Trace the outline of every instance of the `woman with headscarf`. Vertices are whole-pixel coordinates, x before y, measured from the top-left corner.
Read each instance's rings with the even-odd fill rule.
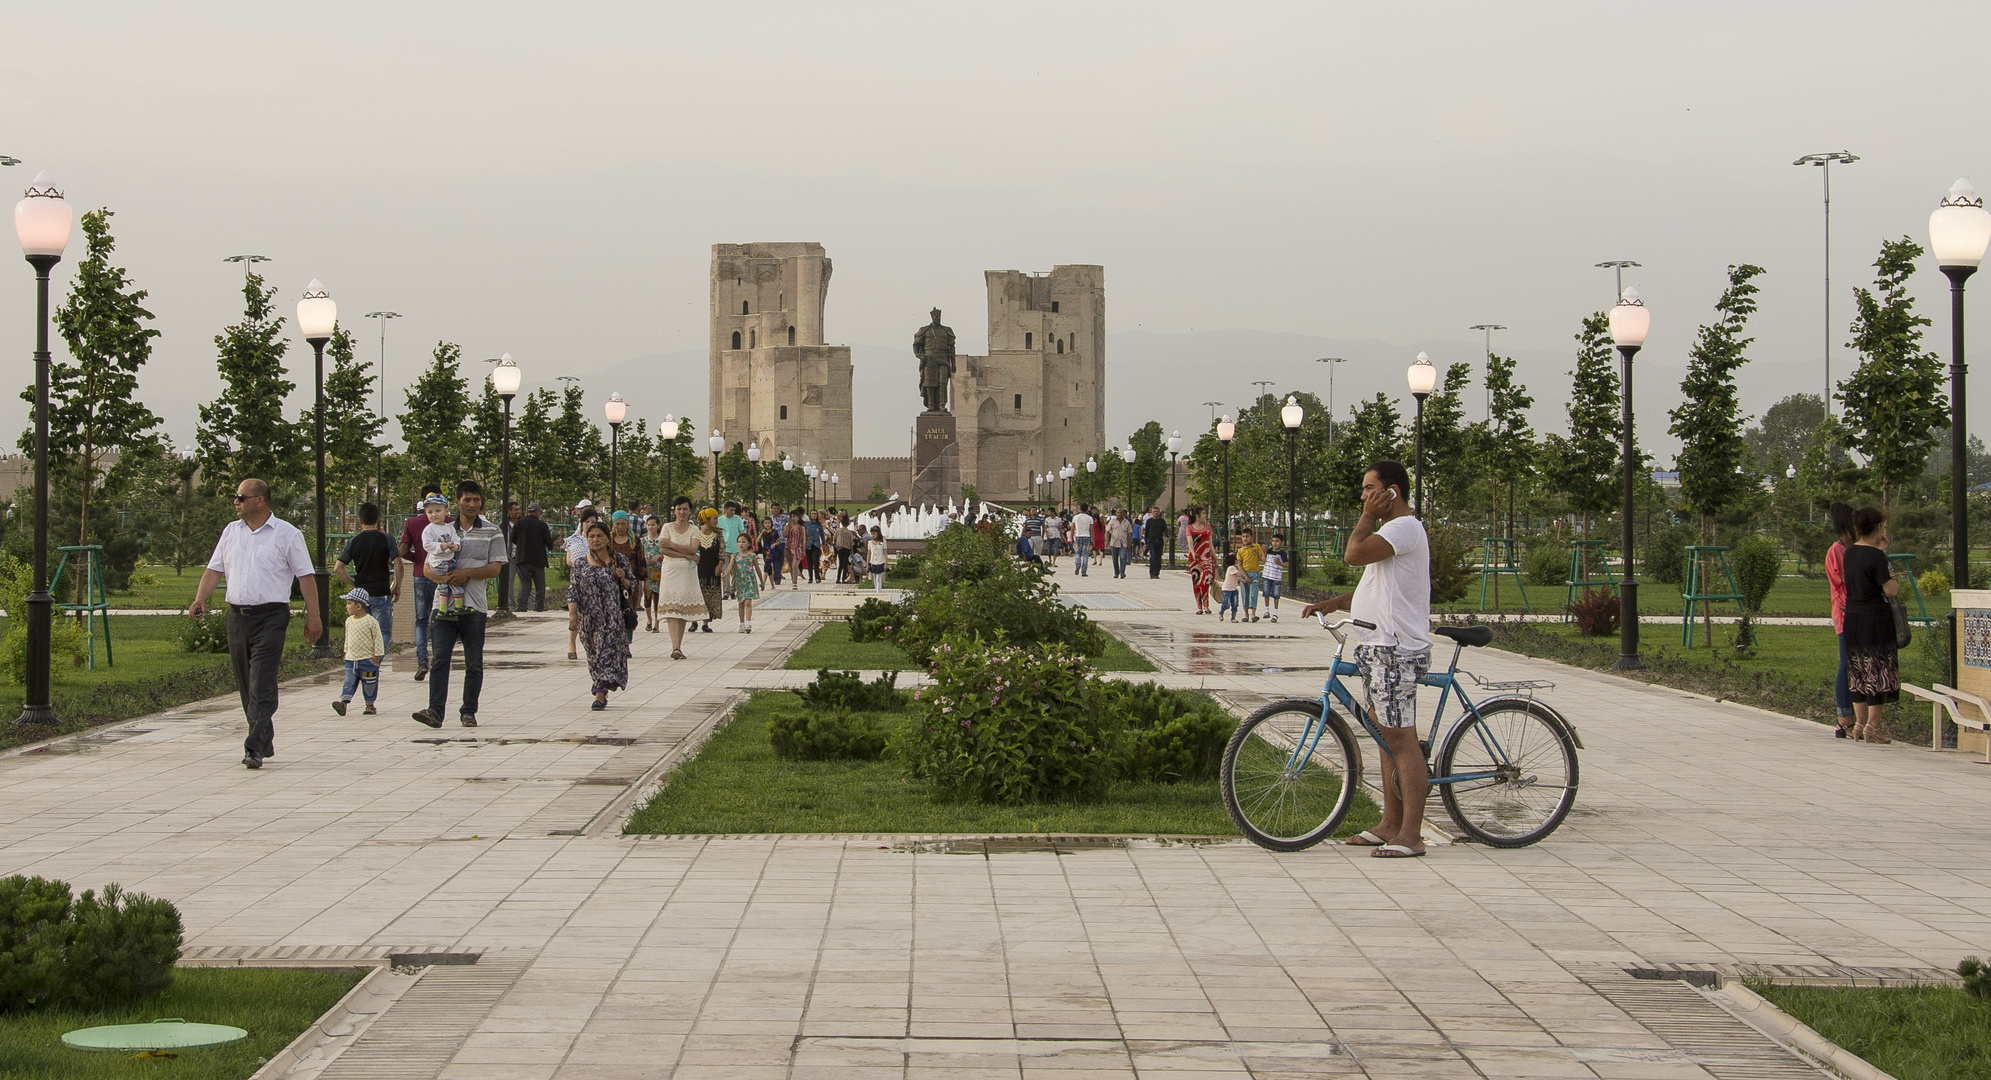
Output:
[[[594,699],[591,709],[605,710],[608,693],[626,688],[628,672],[628,635],[623,614],[625,589],[635,582],[633,572],[627,559],[613,550],[609,530],[598,519],[587,523],[585,535],[588,545],[587,556],[571,568],[568,595],[569,626],[586,649]]]
[[[635,534],[631,517],[627,511],[615,511],[609,533],[611,551],[628,565],[630,572],[625,588],[629,592],[632,606],[638,610],[644,609],[643,593],[648,581],[647,566],[641,540]],[[627,633],[628,641],[633,642],[633,628]]]
[[[705,633],[712,633],[712,621],[723,617],[722,576],[725,559],[724,534],[717,526],[718,512],[711,507],[699,511],[700,526],[698,568],[699,583],[706,610],[706,617],[700,629]]]

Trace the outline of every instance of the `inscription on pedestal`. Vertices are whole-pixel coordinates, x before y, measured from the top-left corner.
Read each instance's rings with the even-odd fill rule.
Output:
[[[944,506],[951,499],[958,499],[960,492],[959,459],[956,418],[949,414],[922,414],[915,420],[914,471],[911,500],[916,505]]]

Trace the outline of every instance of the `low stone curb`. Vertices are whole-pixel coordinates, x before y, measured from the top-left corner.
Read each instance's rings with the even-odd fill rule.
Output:
[[[393,1005],[416,980],[385,966],[375,969],[353,986],[349,992],[253,1074],[249,1080],[282,1080],[314,1075],[325,1067],[375,1019]]]
[[[1747,988],[1739,981],[1724,977],[1718,989],[1700,991],[1752,1027],[1803,1057],[1848,1080],[1896,1080],[1892,1076],[1834,1043]]]

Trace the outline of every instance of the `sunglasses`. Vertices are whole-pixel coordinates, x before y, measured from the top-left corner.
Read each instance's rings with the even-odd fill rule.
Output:
[[[259,495],[246,495],[237,493],[232,496],[234,502],[239,503],[249,499],[266,497]]]

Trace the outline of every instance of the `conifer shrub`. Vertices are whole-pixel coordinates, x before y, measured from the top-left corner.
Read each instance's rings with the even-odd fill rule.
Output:
[[[0,1012],[15,1012],[53,1005],[95,1008],[127,1003],[154,995],[169,985],[182,940],[180,915],[170,902],[108,885],[100,895],[90,889],[74,898],[67,882],[17,875],[0,880]]]

